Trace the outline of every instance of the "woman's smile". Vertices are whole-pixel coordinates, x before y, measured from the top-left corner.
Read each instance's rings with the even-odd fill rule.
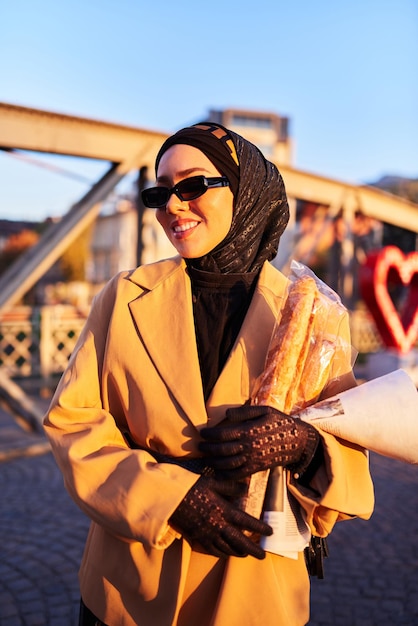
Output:
[[[189,236],[191,232],[195,230],[199,223],[198,221],[183,220],[178,220],[172,225],[172,229],[175,237],[179,239]]]

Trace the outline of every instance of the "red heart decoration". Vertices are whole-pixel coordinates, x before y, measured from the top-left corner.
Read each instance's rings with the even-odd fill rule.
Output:
[[[386,346],[397,350],[402,353],[408,353],[418,338],[418,252],[405,254],[398,248],[394,246],[388,246],[368,255],[364,264],[360,267],[359,280],[362,296],[374,319],[377,327]],[[406,298],[400,312],[397,311],[388,289],[400,285],[408,288]]]

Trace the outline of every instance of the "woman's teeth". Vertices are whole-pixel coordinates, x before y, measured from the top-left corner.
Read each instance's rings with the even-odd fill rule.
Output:
[[[196,226],[198,225],[198,222],[196,221],[192,222],[189,222],[185,224],[177,225],[176,224],[173,228],[174,232],[178,233],[179,232],[183,232],[195,227]]]

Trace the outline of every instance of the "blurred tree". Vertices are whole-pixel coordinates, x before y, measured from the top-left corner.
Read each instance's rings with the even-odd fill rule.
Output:
[[[20,255],[35,244],[39,239],[39,234],[32,230],[25,229],[9,236],[0,254],[0,273],[4,272]]]
[[[392,194],[397,195],[417,204],[418,202],[418,179],[413,179],[397,176],[385,176],[375,183],[374,185]]]
[[[64,252],[59,261],[59,266],[64,278],[69,281],[85,281],[87,264],[89,257],[90,243],[93,231],[93,227],[89,226]]]

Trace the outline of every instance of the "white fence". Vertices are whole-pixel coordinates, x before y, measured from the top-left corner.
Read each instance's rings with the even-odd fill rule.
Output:
[[[40,307],[17,307],[0,318],[0,367],[4,369],[9,377],[40,377],[46,379],[56,374],[61,374],[65,367],[86,319],[86,315],[80,312],[75,307],[64,305],[56,305]]]

